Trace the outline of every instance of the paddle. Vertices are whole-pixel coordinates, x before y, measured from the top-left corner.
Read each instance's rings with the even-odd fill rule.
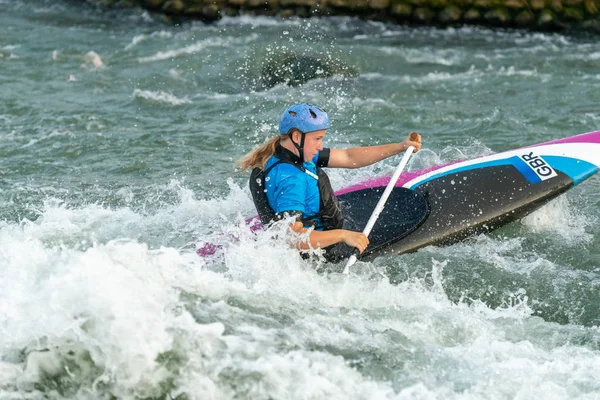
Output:
[[[400,176],[414,150],[414,146],[409,146],[396,169],[375,208],[363,231],[364,234],[368,237],[373,227],[385,205],[389,196]],[[357,260],[358,249],[355,249],[354,253],[348,260],[343,272],[345,274],[349,274],[349,267],[353,265]],[[412,132],[410,135],[410,139],[414,141],[418,139],[417,133]]]

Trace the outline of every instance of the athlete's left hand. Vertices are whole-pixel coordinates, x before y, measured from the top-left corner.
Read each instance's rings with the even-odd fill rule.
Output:
[[[414,151],[415,153],[419,151],[421,147],[422,144],[421,139],[421,135],[415,132],[411,132],[406,139],[402,142],[403,150],[403,151],[407,151],[408,147],[412,146],[414,147]]]

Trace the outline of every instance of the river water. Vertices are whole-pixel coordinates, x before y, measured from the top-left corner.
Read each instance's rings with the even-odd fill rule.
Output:
[[[409,255],[379,257],[370,263],[358,262],[349,277],[320,271],[320,262],[303,260],[282,241],[261,233],[255,237],[239,222],[255,214],[247,186],[247,175],[235,171],[234,161],[275,133],[279,114],[292,102],[321,104],[331,114],[334,123],[325,140],[331,148],[401,141],[412,130],[422,133],[425,147],[408,164],[412,170],[600,129],[600,45],[596,37],[494,30],[472,27],[446,29],[406,27],[348,19],[283,20],[259,17],[227,18],[211,26],[198,22],[170,23],[140,10],[106,11],[81,2],[0,0],[0,399],[161,399],[600,399],[600,201],[600,177],[593,177],[523,220],[452,246],[426,248]],[[311,80],[303,85],[260,88],[261,68],[284,53],[307,54],[348,65],[356,72]],[[335,189],[395,170],[397,157],[360,170],[330,172]],[[207,260],[194,254],[197,244],[224,241],[223,255]]]

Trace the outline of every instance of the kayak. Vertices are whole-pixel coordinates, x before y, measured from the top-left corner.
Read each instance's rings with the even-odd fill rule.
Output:
[[[600,130],[579,135],[476,158],[404,173],[399,178],[369,236],[370,244],[358,259],[368,261],[385,254],[402,254],[415,251],[426,246],[450,245],[473,235],[488,232],[524,217],[594,174],[600,169]],[[344,228],[359,231],[363,230],[391,177],[385,176],[371,179],[336,192],[344,213]],[[203,257],[214,254],[219,246],[206,244],[196,251]],[[254,230],[263,228],[257,215],[246,221]],[[351,255],[353,249],[345,245],[346,249],[338,250],[340,260]]]

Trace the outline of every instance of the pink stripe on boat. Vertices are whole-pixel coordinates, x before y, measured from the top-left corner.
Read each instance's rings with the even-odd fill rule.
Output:
[[[341,189],[335,192],[336,195],[340,195],[358,190],[370,188],[383,187],[387,186],[392,176],[384,176],[375,178],[356,184],[346,188]],[[454,163],[447,163],[449,164],[439,165],[433,166],[422,170],[405,172],[401,175],[397,182],[395,186],[400,187],[411,180],[415,178],[430,172],[444,167]]]

